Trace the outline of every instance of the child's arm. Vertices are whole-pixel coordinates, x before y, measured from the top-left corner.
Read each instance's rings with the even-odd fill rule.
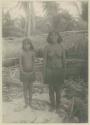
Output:
[[[33,50],[33,64],[35,61],[35,52]]]
[[[62,45],[62,58],[63,66],[64,70],[66,66],[65,63],[65,57],[66,59],[65,55],[65,51]]]

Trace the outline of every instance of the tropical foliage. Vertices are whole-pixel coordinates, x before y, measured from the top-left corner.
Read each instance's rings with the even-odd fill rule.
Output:
[[[82,4],[82,15],[81,16],[84,21],[88,22],[88,2],[86,1],[87,2],[83,1]]]
[[[87,22],[88,20],[88,11],[87,6],[88,8],[88,3],[86,2],[82,2],[82,13],[78,19],[79,20],[74,20],[76,19],[66,11],[64,10],[61,11],[61,9],[58,3],[54,1],[52,1],[42,2],[43,6],[43,8],[45,15],[44,17],[35,16],[33,4],[33,2],[21,1],[23,2],[18,2],[17,4],[18,9],[22,9],[24,11],[25,15],[25,17],[22,16],[19,18],[12,19],[9,11],[5,12],[3,10],[2,16],[3,14],[2,23],[3,21],[3,26],[2,28],[3,32],[3,36],[23,36],[27,35],[30,36],[32,34],[47,33],[48,31],[53,29],[62,32],[60,31],[75,30],[86,30],[88,26]],[[76,4],[75,5],[76,7]]]
[[[87,82],[85,82],[79,79],[79,80],[76,81],[70,80],[67,82],[66,80],[65,89],[66,94],[65,92],[65,97],[70,100],[71,100],[70,103],[70,107],[67,109],[65,109],[67,113],[67,120],[70,122],[76,122],[72,120],[74,120],[74,117],[76,117],[80,120],[77,122],[83,123],[84,121],[84,123],[88,121],[88,93],[87,88],[88,90],[88,86]]]

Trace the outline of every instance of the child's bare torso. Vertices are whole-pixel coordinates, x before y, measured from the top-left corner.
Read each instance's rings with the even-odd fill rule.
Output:
[[[33,60],[34,62],[33,57],[33,52],[31,51],[26,52],[28,51],[24,52],[23,51],[22,58],[22,65],[23,71],[28,72],[34,71],[33,70]]]

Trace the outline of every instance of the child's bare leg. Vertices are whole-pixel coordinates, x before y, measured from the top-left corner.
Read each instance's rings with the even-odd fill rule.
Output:
[[[32,83],[29,83],[29,104],[31,107],[32,99]]]
[[[26,82],[27,83],[23,83],[24,96],[25,102],[25,107],[27,107],[28,103],[28,94],[27,96],[28,92],[28,83]]]

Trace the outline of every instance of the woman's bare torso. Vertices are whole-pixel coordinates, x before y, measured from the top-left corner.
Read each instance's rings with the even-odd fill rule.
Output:
[[[63,64],[62,63],[62,59],[63,51],[61,46],[57,44],[49,46],[48,47],[47,52],[48,50],[47,55],[47,59],[49,67],[51,66],[52,68],[55,67],[61,68]]]

